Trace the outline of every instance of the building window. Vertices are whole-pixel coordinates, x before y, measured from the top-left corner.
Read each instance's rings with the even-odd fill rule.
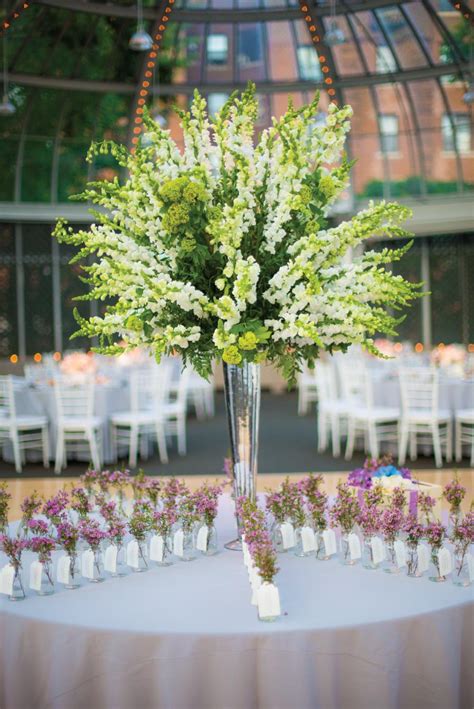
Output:
[[[297,49],[297,54],[299,70],[301,79],[312,81],[322,81],[322,73],[317,53],[314,47],[310,46],[299,46]]]
[[[471,148],[471,133],[469,115],[466,113],[454,113],[450,116],[445,113],[442,117],[442,127],[443,150],[448,152],[452,152],[456,150],[460,153],[469,153]],[[454,123],[455,131],[452,128]]]
[[[250,64],[258,63],[263,61],[263,53],[261,31],[261,27],[257,25],[252,26],[241,26],[239,29],[238,54],[238,60],[239,64],[244,66]]]
[[[228,59],[228,36],[224,34],[208,34],[206,45],[207,53],[207,63],[215,65],[223,65],[227,63]]]
[[[396,60],[389,46],[385,45],[377,46],[376,53],[376,73],[392,73],[397,71],[397,67]]]
[[[396,115],[388,114],[383,114],[379,116],[379,123],[381,139],[381,146],[382,152],[386,154],[393,153],[398,153],[399,149],[399,139],[398,118]]]
[[[210,116],[216,114],[222,107],[228,98],[228,94],[224,93],[213,93],[208,95],[208,112]]]

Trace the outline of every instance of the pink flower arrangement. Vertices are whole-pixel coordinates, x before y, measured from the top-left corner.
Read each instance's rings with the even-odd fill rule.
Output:
[[[323,482],[323,476],[320,474],[315,475],[313,474],[309,474],[301,480],[298,484],[300,492],[306,497],[309,502],[311,502],[317,498],[320,493],[320,489]]]
[[[405,520],[403,524],[402,529],[406,535],[406,541],[409,546],[414,546],[418,544],[425,534],[425,530],[423,526],[417,520],[416,515],[409,515]]]
[[[466,493],[466,488],[462,486],[457,478],[455,478],[444,487],[443,492],[443,496],[450,506],[450,511],[453,515],[458,513],[462,502]]]
[[[418,497],[418,508],[423,515],[425,520],[426,524],[428,524],[433,514],[433,509],[436,504],[436,499],[432,497],[427,493],[419,492]]]
[[[88,514],[92,511],[92,505],[89,499],[86,489],[78,486],[71,489],[71,495],[70,506],[72,510],[76,511],[80,518],[87,518]]]
[[[65,355],[60,364],[60,369],[62,374],[75,379],[79,380],[95,373],[97,369],[97,363],[93,356],[82,352],[73,352]]]
[[[248,545],[249,552],[262,580],[268,583],[272,583],[275,576],[278,571],[277,562],[277,556],[271,540],[270,534],[266,526],[264,513],[260,510],[255,502],[251,501],[248,497],[243,496],[236,499],[236,508],[237,514],[241,522],[246,544]]]
[[[21,524],[26,526],[28,522],[32,519],[33,515],[40,511],[43,503],[42,499],[35,490],[30,496],[25,498],[21,504],[22,517]]]
[[[465,516],[458,525],[456,525],[452,531],[450,538],[456,549],[456,552],[464,554],[466,553],[470,545],[474,543],[474,511],[470,510]]]
[[[79,529],[67,519],[61,519],[56,527],[56,537],[58,545],[71,557],[77,556],[77,545],[79,538]]]
[[[28,543],[29,549],[35,553],[37,553],[39,561],[43,564],[49,564],[51,561],[51,556],[56,547],[56,543],[53,537],[47,535],[45,536],[34,536]]]
[[[206,481],[193,495],[193,497],[197,513],[203,520],[208,527],[213,527],[218,511],[218,506],[219,498],[222,492],[222,485],[209,485]]]
[[[387,543],[392,544],[396,539],[399,532],[401,531],[404,520],[403,513],[399,508],[394,507],[390,507],[382,511],[380,528],[384,538]]]
[[[359,510],[359,505],[353,490],[348,483],[339,482],[337,485],[337,495],[334,503],[330,511],[330,518],[334,526],[339,526],[344,534],[350,534],[357,521]]]
[[[10,563],[17,572],[21,565],[21,559],[23,551],[28,548],[28,543],[26,540],[18,538],[13,538],[4,534],[0,536],[0,548],[8,558]]]
[[[381,512],[374,506],[364,506],[359,512],[357,516],[357,522],[365,538],[370,538],[378,534],[382,525]]]
[[[89,546],[93,551],[97,551],[104,540],[108,538],[108,533],[102,529],[100,523],[94,519],[80,519],[78,527],[79,531],[79,535]]]
[[[426,526],[425,530],[425,534],[426,538],[432,549],[440,549],[446,536],[446,530],[445,526],[438,521],[432,521]]]
[[[328,504],[328,497],[326,493],[319,490],[315,492],[313,491],[311,495],[311,499],[308,500],[307,505],[308,510],[312,523],[316,530],[323,531],[327,528],[327,520],[326,515]]]
[[[56,526],[64,519],[69,503],[69,496],[65,490],[60,490],[57,494],[50,498],[44,503],[42,511],[45,516]]]
[[[466,350],[462,345],[454,344],[447,345],[440,345],[434,348],[432,351],[431,357],[433,362],[441,367],[449,367],[455,365],[463,365],[466,358]]]
[[[152,523],[153,528],[161,537],[166,538],[171,534],[172,528],[177,519],[174,507],[166,507],[162,510],[154,512]]]

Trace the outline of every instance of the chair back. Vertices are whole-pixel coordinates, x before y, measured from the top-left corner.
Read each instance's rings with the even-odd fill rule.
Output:
[[[336,361],[339,378],[342,399],[351,407],[366,407],[372,404],[372,400],[368,403],[367,399],[368,395],[367,389],[369,385],[369,377],[366,366],[361,360],[357,360],[338,358]]]
[[[434,367],[401,367],[399,370],[399,376],[402,410],[404,414],[414,411],[428,411],[434,414],[438,413],[439,397],[439,373]]]
[[[337,390],[336,373],[333,363],[320,360],[316,363],[314,374],[317,391],[319,407],[324,408],[333,403],[338,399]]]
[[[95,393],[95,382],[93,377],[88,377],[82,383],[77,383],[65,377],[57,377],[54,381],[55,395],[57,414],[58,418],[79,418],[83,419],[92,417],[94,415]]]
[[[0,377],[0,419],[11,418],[15,418],[16,413],[13,378],[11,375],[5,375]]]

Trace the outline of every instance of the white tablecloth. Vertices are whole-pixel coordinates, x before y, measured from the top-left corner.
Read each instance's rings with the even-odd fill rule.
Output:
[[[281,570],[277,577],[284,615],[274,623],[259,623],[254,606],[250,606],[250,588],[241,553],[222,550],[217,556],[148,571],[96,585],[86,583],[76,591],[61,590],[51,597],[29,596],[25,601],[15,604],[0,596],[0,707],[8,709],[468,709],[474,705],[472,676],[474,634],[473,589],[457,588],[448,581],[442,584],[353,567],[344,567],[336,560],[322,562],[289,554],[279,556]],[[230,500],[224,498],[217,526],[221,543],[234,537]]]

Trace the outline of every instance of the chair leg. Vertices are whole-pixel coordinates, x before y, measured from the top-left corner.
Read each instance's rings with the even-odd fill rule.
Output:
[[[332,445],[333,457],[339,457],[341,453],[340,446],[340,423],[337,414],[333,414],[331,418],[331,429]]]
[[[350,460],[352,457],[354,448],[355,440],[355,423],[353,419],[349,417],[348,424],[348,434],[346,447],[345,458],[346,460]]]
[[[461,422],[455,419],[455,461],[460,462],[462,458],[462,454],[461,431]]]
[[[11,431],[11,438],[13,449],[14,457],[15,469],[17,473],[22,473],[21,451],[18,430]]]
[[[48,469],[50,465],[50,457],[49,436],[48,427],[46,426],[42,428],[42,442],[43,462],[43,466]]]
[[[379,455],[378,441],[377,438],[376,424],[373,422],[369,422],[368,426],[369,448],[370,456],[375,459],[378,459]]]
[[[440,435],[439,428],[438,424],[433,424],[432,429],[433,447],[436,467],[438,468],[442,467],[442,457]]]
[[[417,440],[416,431],[412,430],[410,434],[409,443],[410,460],[414,462],[417,458]]]
[[[453,454],[453,441],[452,422],[448,421],[446,425],[446,450],[445,454],[446,462],[451,462]]]
[[[157,443],[160,460],[161,464],[167,464],[169,460],[168,457],[167,450],[166,437],[165,433],[164,426],[160,421],[156,425],[156,433]]]
[[[402,466],[406,460],[407,449],[408,443],[408,434],[409,436],[408,426],[402,423],[400,427],[399,452],[399,462]]]
[[[58,428],[57,433],[56,449],[55,464],[55,473],[60,474],[64,463],[65,447],[64,433],[63,429]]]
[[[91,453],[92,462],[95,470],[100,471],[101,467],[101,463],[98,443],[96,431],[92,430],[88,432],[87,436]]]
[[[179,414],[176,423],[176,431],[177,439],[178,455],[182,456],[186,455],[186,422],[185,415]]]
[[[137,465],[138,441],[139,433],[138,426],[132,425],[130,429],[130,437],[129,460],[129,464],[131,468],[135,468]]]
[[[318,419],[317,423],[318,431],[318,452],[326,451],[327,445],[327,419],[326,414],[318,410]]]
[[[112,422],[110,425],[110,442],[112,457],[112,461],[116,463],[118,459],[118,451],[117,434],[117,430],[115,425]]]

